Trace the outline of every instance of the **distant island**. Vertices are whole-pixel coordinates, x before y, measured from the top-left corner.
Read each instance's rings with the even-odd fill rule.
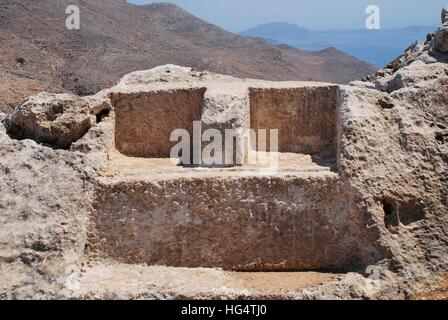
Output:
[[[283,22],[274,22],[272,23],[259,25],[241,33],[242,35],[263,38],[271,43],[280,44],[286,44],[296,48],[314,51],[319,51],[333,47],[351,55],[361,60],[369,62],[381,68],[406,49],[409,45],[417,39],[424,41],[428,33],[432,33],[438,28],[434,26],[412,26],[400,29],[391,29],[369,30],[365,29],[353,30],[340,30],[318,31],[306,29],[294,24]]]

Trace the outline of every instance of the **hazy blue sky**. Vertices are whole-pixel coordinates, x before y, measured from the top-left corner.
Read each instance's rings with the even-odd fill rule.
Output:
[[[441,8],[448,3],[448,0],[310,0],[172,0],[164,2],[171,2],[179,5],[194,15],[234,32],[246,30],[258,24],[279,21],[289,22],[312,29],[350,29],[363,28],[366,19],[365,8],[372,3],[381,7],[382,28],[395,28],[413,25],[428,25],[435,26],[439,25]],[[140,0],[131,0],[127,2],[140,4],[162,1]]]

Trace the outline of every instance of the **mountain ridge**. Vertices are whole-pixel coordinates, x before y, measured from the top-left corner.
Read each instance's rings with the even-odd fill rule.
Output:
[[[324,55],[288,47],[274,45],[263,40],[230,33],[214,25],[195,17],[176,5],[163,3],[136,5],[118,0],[80,0],[76,1],[60,0],[42,0],[38,2],[29,0],[0,2],[0,42],[0,71],[11,76],[16,73],[25,73],[51,91],[70,91],[80,95],[91,94],[112,85],[124,75],[132,71],[149,69],[159,65],[174,64],[245,78],[257,78],[269,80],[309,80],[342,83],[361,78],[376,71],[374,66],[342,53],[330,58]],[[81,14],[81,30],[67,30],[65,26],[67,4],[78,4]],[[0,99],[10,105],[18,99],[12,99],[12,88],[0,88]],[[15,88],[24,98],[29,91],[26,87]]]
[[[251,28],[239,32],[239,34],[245,34],[253,30],[260,28],[273,27],[271,26],[282,27],[293,27],[299,30],[310,32],[333,32],[356,31],[366,31],[366,29],[358,28],[329,29],[314,29],[303,27],[298,24],[288,22],[284,21],[274,21],[271,22],[259,24]],[[413,30],[423,28],[431,28],[435,30],[437,29],[437,25],[410,25],[405,27],[395,28],[387,28],[376,30],[368,30],[373,32],[378,31],[390,31],[409,30]]]
[[[286,44],[298,49],[314,51],[320,52],[328,47],[333,47],[345,53],[378,66],[384,66],[407,48],[409,44],[418,39],[424,41],[428,33],[432,33],[438,28],[435,26],[410,26],[402,28],[394,29],[366,30],[368,29],[313,30],[304,28],[296,24],[281,21],[271,23],[261,24],[240,33],[241,35],[256,37],[267,41],[274,44]]]

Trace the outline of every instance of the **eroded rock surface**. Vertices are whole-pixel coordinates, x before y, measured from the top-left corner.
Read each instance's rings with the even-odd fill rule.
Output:
[[[440,27],[435,36],[434,43],[435,44],[435,48],[441,52],[446,53],[448,52],[448,22],[447,22],[442,26]]]
[[[80,154],[63,151],[57,151],[41,146],[30,140],[18,141],[10,139],[3,129],[0,133],[0,272],[0,294],[2,298],[46,298],[60,296],[65,289],[70,277],[79,271],[85,243],[89,209],[89,164]]]
[[[100,121],[102,116],[106,116],[109,112],[110,108],[105,100],[99,101],[95,97],[89,98],[79,98],[73,95],[67,94],[53,94],[43,93],[28,99],[22,104],[16,108],[14,112],[4,121],[8,134],[17,139],[32,139],[40,143],[59,149],[68,149],[72,143],[77,141],[84,136],[95,123]]]
[[[442,9],[441,18],[442,22],[442,26],[440,27],[436,33],[434,41],[435,48],[441,52],[446,53],[448,52],[448,6],[446,6]]]

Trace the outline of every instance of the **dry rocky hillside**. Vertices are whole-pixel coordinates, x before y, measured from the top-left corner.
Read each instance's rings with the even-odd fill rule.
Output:
[[[447,298],[448,276],[448,25],[445,12],[442,20],[445,24],[425,43],[417,42],[382,71],[364,80],[345,85],[316,82],[278,82],[244,79],[171,65],[126,74],[115,86],[90,96],[42,93],[27,99],[10,114],[0,113],[0,297],[4,299],[24,298],[147,299],[221,298],[346,299],[408,299]],[[172,143],[167,134],[179,126],[194,134],[193,120],[199,121],[204,129],[279,129],[278,170],[269,174],[262,170],[264,163],[210,167],[203,163],[198,166],[178,166],[168,159]],[[247,159],[254,153],[247,147],[252,141],[243,133],[235,140],[236,158]]]
[[[160,3],[142,6],[135,6],[119,0],[81,0],[77,1],[59,0],[0,0],[0,109],[7,110],[25,97],[36,93],[35,88],[53,92],[71,92],[82,95],[91,94],[113,85],[124,75],[135,70],[143,70],[166,64],[186,65],[201,70],[207,70],[239,77],[247,77],[274,80],[310,80],[346,83],[376,71],[375,67],[334,49],[317,52],[307,52],[284,46],[273,46],[259,39],[244,37],[230,33],[197,18],[175,5]],[[78,4],[81,12],[81,30],[67,30],[65,26],[66,15],[65,10],[68,4]]]

